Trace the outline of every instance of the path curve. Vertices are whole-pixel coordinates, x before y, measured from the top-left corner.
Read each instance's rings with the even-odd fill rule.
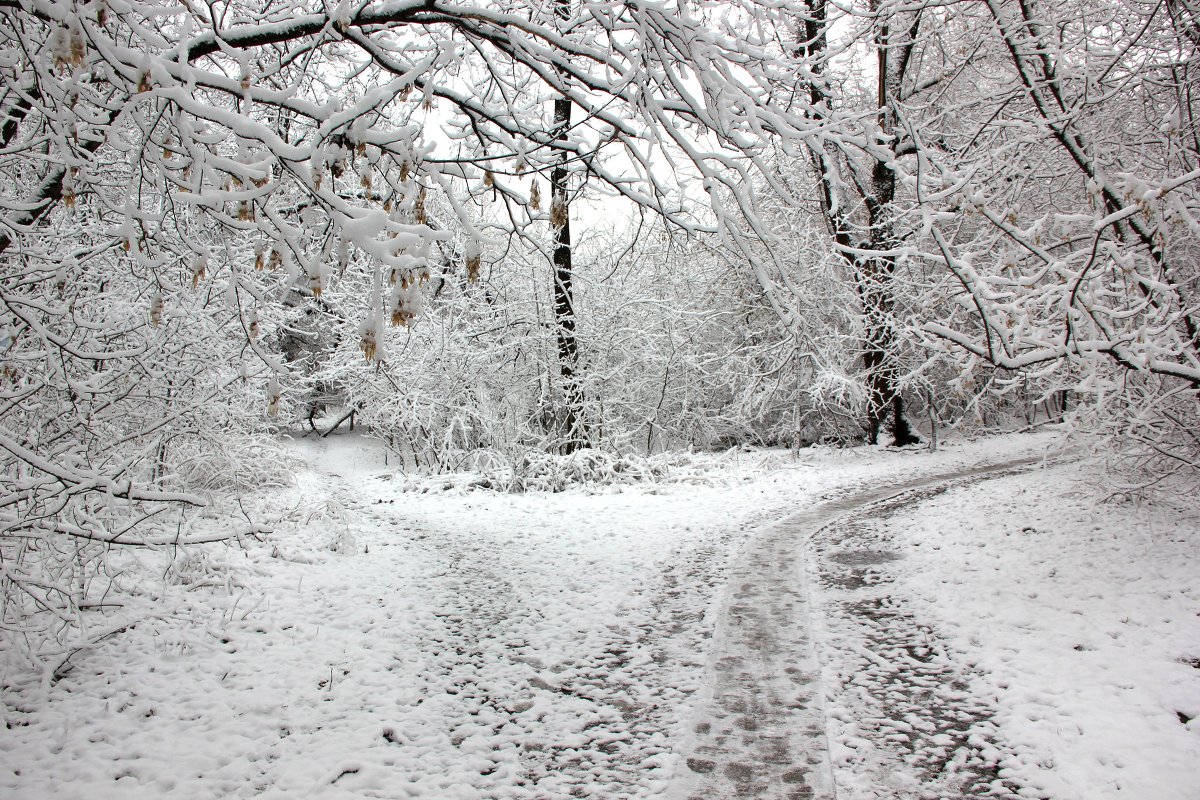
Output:
[[[684,743],[685,758],[666,796],[670,800],[731,800],[735,798],[758,798],[762,800],[831,800],[836,797],[820,694],[819,667],[812,639],[804,560],[806,543],[818,532],[858,509],[915,491],[1040,464],[1047,457],[1039,454],[947,473],[932,474],[863,491],[792,514],[770,525],[749,542],[730,571],[718,614],[709,657],[708,684],[694,714],[691,739]]]

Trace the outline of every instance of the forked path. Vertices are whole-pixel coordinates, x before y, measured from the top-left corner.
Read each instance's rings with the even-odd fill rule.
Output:
[[[1041,462],[1043,456],[1032,456],[950,473],[932,474],[863,491],[795,513],[772,525],[750,541],[730,572],[710,650],[708,688],[698,703],[684,764],[667,795],[670,800],[726,800],[730,798],[759,798],[775,800],[828,800],[835,797],[820,693],[819,666],[811,635],[804,562],[806,542],[816,533],[857,509],[915,490],[1001,472]]]

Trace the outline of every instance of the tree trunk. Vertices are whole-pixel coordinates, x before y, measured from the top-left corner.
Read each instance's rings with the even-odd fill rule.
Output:
[[[893,283],[896,266],[895,249],[898,243],[893,217],[893,206],[896,189],[896,174],[890,163],[877,158],[872,166],[869,189],[864,198],[869,220],[868,245],[873,254],[866,258],[856,258],[856,279],[866,325],[863,361],[867,373],[868,391],[867,429],[869,441],[876,444],[883,421],[890,415],[892,440],[894,447],[919,443],[921,439],[913,434],[903,414],[903,400],[899,392],[900,367],[896,347]],[[877,39],[877,119],[882,136],[894,142],[899,132],[891,100],[898,94],[906,59],[902,48],[892,60],[888,23],[884,21]]]
[[[852,269],[864,323],[862,359],[867,385],[866,432],[870,443],[875,444],[886,420],[890,415],[893,445],[902,446],[919,442],[903,416],[903,401],[898,390],[900,367],[896,351],[893,282],[896,265],[895,251],[897,240],[892,217],[897,178],[890,164],[896,158],[893,152],[887,160],[877,156],[871,166],[870,178],[857,187],[868,215],[866,231],[847,217],[845,204],[839,201],[837,185],[856,185],[845,173],[844,157],[826,144],[824,150],[812,150],[812,164],[820,182],[822,207],[835,247]],[[889,25],[883,20],[875,43],[878,63],[877,108],[880,142],[895,142],[899,132],[891,102],[898,92],[908,65],[920,15],[916,15],[907,32],[907,39],[898,46],[889,40]],[[810,107],[820,116],[827,116],[835,107],[832,89],[823,76],[827,55],[827,0],[809,0],[808,13],[802,18],[803,36],[797,53],[808,62]],[[878,1],[871,8],[879,13]]]
[[[574,305],[572,243],[569,217],[568,168],[569,151],[564,149],[551,173],[551,225],[554,232],[554,247],[552,259],[554,271],[554,304],[557,351],[560,377],[564,393],[564,405],[561,416],[562,449],[567,455],[591,444],[584,414],[584,394],[578,382],[578,351],[576,339],[576,321]],[[572,105],[570,98],[560,96],[554,100],[553,123],[557,141],[564,142],[568,139]],[[569,0],[557,0],[556,15],[562,20],[570,17]]]

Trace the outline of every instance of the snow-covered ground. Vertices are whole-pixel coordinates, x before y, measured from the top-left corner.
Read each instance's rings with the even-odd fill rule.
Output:
[[[579,486],[557,493],[502,494],[459,480],[405,478],[387,467],[375,442],[354,436],[295,444],[311,465],[292,487],[242,499],[246,514],[273,530],[260,541],[192,547],[187,552],[133,551],[114,561],[135,626],[75,655],[66,676],[52,684],[10,665],[4,675],[4,729],[0,736],[0,796],[7,798],[467,798],[657,798],[688,773],[686,754],[712,666],[711,636],[729,598],[724,581],[749,542],[788,515],[868,486],[1059,449],[1054,433],[953,444],[935,453],[876,449],[742,452],[694,460],[665,479],[640,484]],[[896,737],[923,724],[918,698],[873,705],[872,685],[870,633],[846,610],[870,584],[888,596],[952,670],[957,706],[997,784],[1057,799],[1200,797],[1184,766],[1200,762],[1200,714],[1200,604],[1195,587],[1198,526],[1195,511],[1099,502],[1083,468],[1067,465],[964,486],[853,522],[860,540],[840,548],[829,527],[812,541],[814,621],[836,785],[842,797],[917,797],[940,780],[923,776],[918,757],[931,757],[955,731]],[[848,574],[833,575],[828,557],[851,551],[889,553],[879,559],[843,557]],[[918,678],[938,684],[948,673],[933,666]],[[910,720],[869,719],[890,707]]]
[[[819,534],[809,552],[820,582],[814,612],[824,632],[829,725],[842,798],[922,797],[932,785],[944,791],[1074,800],[1140,799],[1191,800],[1200,796],[1200,605],[1200,530],[1195,506],[1140,508],[1116,497],[1101,503],[1094,467],[1077,461],[885,502]]]

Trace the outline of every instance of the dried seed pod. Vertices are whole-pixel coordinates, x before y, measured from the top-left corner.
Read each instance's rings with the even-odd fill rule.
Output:
[[[541,210],[541,197],[539,185],[535,179],[532,183],[529,202],[529,206],[535,213]]]
[[[338,268],[340,274],[345,270],[349,263],[350,259],[349,243],[343,238],[339,238],[337,245]]]
[[[149,317],[151,324],[156,326],[160,324],[162,320],[164,302],[160,292],[155,292],[150,301]]]
[[[363,333],[360,343],[360,348],[366,360],[371,361],[375,360],[377,353],[377,341],[375,331],[369,329]]]
[[[196,288],[201,280],[205,277],[207,269],[207,259],[202,256],[197,256],[194,260],[192,266],[192,287]]]
[[[481,267],[481,257],[478,255],[473,255],[468,257],[466,261],[467,276],[469,283],[474,283],[478,281]]]
[[[281,392],[277,376],[273,375],[269,381],[267,390],[268,404],[267,412],[269,416],[273,417],[278,414],[281,400]]]
[[[414,204],[414,219],[417,224],[426,224],[428,220],[426,208],[426,189],[423,185],[418,192]]]
[[[66,173],[62,182],[61,195],[61,199],[68,208],[72,208],[75,206],[76,194],[74,187],[76,177],[78,173],[78,169],[72,166]]]
[[[84,37],[82,29],[77,26],[71,30],[70,45],[70,61],[73,66],[78,67],[83,65],[86,55],[86,41]]]
[[[495,178],[494,173],[490,170],[485,170],[483,180],[483,185],[488,188],[493,188],[495,184]]]
[[[566,204],[557,198],[552,201],[551,208],[550,219],[551,225],[555,230],[563,228],[566,224],[568,219],[568,212]]]

